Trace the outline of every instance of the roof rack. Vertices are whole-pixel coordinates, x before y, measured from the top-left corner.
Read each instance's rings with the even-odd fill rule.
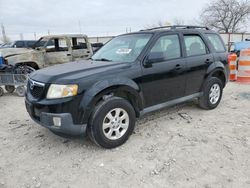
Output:
[[[162,29],[200,29],[211,30],[207,27],[203,26],[198,26],[182,25],[175,25],[171,26],[164,26],[151,28],[143,30],[139,30],[142,31],[148,31]]]

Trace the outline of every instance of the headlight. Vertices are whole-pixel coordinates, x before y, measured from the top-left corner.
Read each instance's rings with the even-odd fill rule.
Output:
[[[47,99],[50,99],[63,98],[77,95],[78,89],[78,85],[63,85],[51,84],[47,93]]]

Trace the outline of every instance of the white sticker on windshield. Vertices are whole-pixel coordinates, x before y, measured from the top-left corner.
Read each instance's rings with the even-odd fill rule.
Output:
[[[115,52],[118,54],[129,54],[132,50],[133,49],[129,49],[123,48],[125,49],[119,49]]]

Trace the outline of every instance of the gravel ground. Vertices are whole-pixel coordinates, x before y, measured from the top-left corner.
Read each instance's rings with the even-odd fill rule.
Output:
[[[88,138],[62,138],[55,135],[46,129],[39,126],[31,120],[25,110],[23,98],[7,94],[0,99],[0,187],[57,187],[89,187],[178,187],[231,188],[250,188],[250,85],[242,85],[235,83],[229,83],[224,91],[224,96],[221,103],[217,109],[210,111],[200,110],[193,101],[157,112],[138,120],[134,133],[126,144],[113,150],[106,150],[98,147],[91,143]]]

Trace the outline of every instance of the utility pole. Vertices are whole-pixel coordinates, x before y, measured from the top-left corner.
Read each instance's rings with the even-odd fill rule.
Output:
[[[34,32],[34,38],[36,41],[36,32]]]
[[[78,22],[80,34],[82,34],[82,29],[80,20],[78,20]]]
[[[7,37],[5,31],[4,25],[1,23],[1,27],[3,40],[4,43],[8,42],[7,39]]]
[[[20,33],[20,40],[24,40],[23,33]]]

